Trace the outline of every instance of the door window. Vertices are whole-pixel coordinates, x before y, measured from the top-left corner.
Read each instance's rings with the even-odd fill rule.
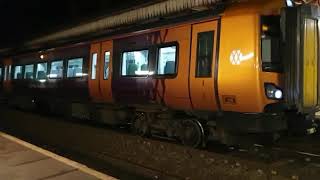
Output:
[[[110,52],[105,52],[104,67],[104,78],[105,80],[109,78],[109,70],[110,56]]]
[[[196,77],[211,77],[212,67],[213,51],[214,35],[214,31],[207,31],[209,32],[204,32],[198,33],[197,51],[196,68]]]
[[[93,53],[95,54],[92,54],[92,58],[91,69],[91,78],[92,80],[96,79],[97,69],[97,53]]]

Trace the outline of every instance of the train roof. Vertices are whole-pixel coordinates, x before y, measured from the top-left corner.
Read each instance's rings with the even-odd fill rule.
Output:
[[[286,5],[286,0],[163,0],[161,1],[151,1],[154,3],[150,3],[104,17],[103,17],[72,27],[26,42],[23,46],[16,49],[0,49],[0,55],[4,55],[18,54],[22,52],[21,50],[25,51],[49,49],[54,47],[58,47],[63,45],[87,41],[94,38],[104,37],[112,35],[140,29],[141,30],[151,24],[163,24],[163,22],[170,23],[171,21],[175,22],[179,20],[194,18],[211,15],[212,16],[225,15],[229,15],[252,12],[271,13],[280,13],[280,8]],[[295,1],[287,0],[295,4],[315,2],[313,0],[293,0]]]

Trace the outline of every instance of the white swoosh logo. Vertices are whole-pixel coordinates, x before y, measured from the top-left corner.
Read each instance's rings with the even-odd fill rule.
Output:
[[[242,61],[243,62],[251,59],[254,57],[254,53],[253,52],[246,54],[248,55],[243,55],[241,51],[239,50],[235,50],[231,52],[230,59],[231,64],[236,65],[240,65]]]

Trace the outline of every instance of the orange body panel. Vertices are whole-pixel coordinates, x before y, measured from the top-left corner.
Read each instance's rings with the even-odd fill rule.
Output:
[[[4,80],[3,81],[3,88],[4,92],[8,93],[9,92],[11,91],[12,87],[11,78],[11,74],[10,76],[9,72],[12,72],[12,60],[11,58],[8,58],[3,60],[3,73],[5,73],[7,74],[3,76],[5,77],[6,75],[6,79]],[[5,68],[7,68],[7,71],[5,71]],[[9,70],[10,68],[11,70]]]
[[[191,109],[191,105],[189,97],[188,79],[189,69],[190,46],[190,42],[191,26],[189,25],[185,25],[177,27],[168,29],[164,29],[160,31],[161,37],[157,42],[159,44],[163,44],[171,42],[178,42],[179,46],[177,69],[178,73],[176,77],[172,78],[156,78],[154,82],[154,86],[157,90],[158,99],[164,96],[165,103],[170,107],[177,109]]]
[[[218,20],[210,19],[182,24],[147,30],[114,37],[109,37],[108,40],[96,41],[91,48],[91,62],[92,60],[92,53],[98,53],[97,72],[97,79],[93,80],[89,79],[89,84],[90,94],[95,102],[103,102],[112,103],[112,57],[113,39],[146,34],[153,32],[159,32],[148,38],[157,45],[175,42],[179,44],[178,52],[177,73],[176,77],[160,77],[150,76],[146,78],[153,78],[153,86],[155,90],[155,100],[160,104],[163,100],[167,106],[174,109],[218,111],[218,101],[220,101],[221,111],[245,112],[256,113],[263,112],[266,105],[277,101],[267,99],[265,95],[264,82],[271,82],[281,87],[281,73],[274,73],[262,72],[260,56],[260,15],[279,14],[281,8],[285,3],[277,0],[264,1],[250,1],[229,7],[221,16],[221,24],[218,28]],[[212,76],[208,78],[195,78],[197,42],[197,33],[207,31],[214,31],[214,45],[212,69]],[[110,50],[109,79],[104,80],[104,53]],[[218,68],[218,72],[217,77],[215,77],[216,67]],[[217,78],[217,83],[218,87],[215,87],[215,78]],[[218,99],[216,99],[215,91],[218,91]],[[218,33],[220,30],[220,37]]]
[[[272,73],[262,72],[262,67],[260,57],[260,23],[259,18],[261,14],[279,14],[279,10],[282,6],[284,2],[276,1],[264,1],[259,3],[257,2],[249,4],[245,3],[232,8],[227,11],[222,19],[221,29],[220,50],[218,83],[219,85],[219,95],[221,106],[223,111],[246,112],[255,113],[263,112],[264,108],[267,104],[273,103],[276,101],[267,99],[265,95],[264,84],[266,82],[270,82],[279,85],[281,76],[279,73]],[[229,100],[231,97],[232,101]]]
[[[94,102],[105,103],[111,103],[113,102],[112,97],[112,88],[111,84],[112,78],[112,41],[104,41],[106,42],[92,44],[91,46],[90,53],[89,74],[88,84],[89,86],[89,90],[90,96]],[[109,74],[108,78],[106,80],[104,77],[104,64],[105,52],[110,52]],[[93,55],[95,54],[97,55],[96,76],[94,80],[92,77],[92,65]]]
[[[260,103],[260,96],[259,69],[259,55],[257,50],[258,34],[259,27],[258,22],[258,16],[254,14],[249,14],[243,15],[222,18],[220,46],[220,55],[218,80],[219,86],[219,91],[221,106],[223,111],[254,112],[260,112],[263,108],[263,104]]]
[[[97,54],[97,59],[98,59],[102,58],[100,56],[101,47],[100,43],[94,43],[96,44],[92,44],[90,49],[90,53],[89,72],[88,84],[90,97],[91,97],[93,101],[97,102],[101,101],[102,97],[102,93],[100,90],[99,86],[100,80],[98,75],[99,75],[100,68],[98,68],[102,65],[100,61],[97,60],[96,71],[96,78],[94,79],[92,79],[92,65],[93,55],[96,54]]]

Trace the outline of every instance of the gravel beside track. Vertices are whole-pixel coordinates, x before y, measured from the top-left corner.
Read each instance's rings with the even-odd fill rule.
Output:
[[[54,147],[63,153],[68,154],[79,154],[83,161],[87,156],[90,160],[94,159],[98,162],[106,162],[117,168],[149,178],[154,179],[206,179],[247,180],[282,180],[297,179],[318,180],[320,176],[320,165],[312,159],[287,157],[281,154],[271,160],[266,160],[263,157],[253,158],[248,157],[247,154],[253,155],[249,153],[220,153],[203,150],[189,148],[184,146],[152,139],[146,139],[126,133],[120,132],[103,127],[88,125],[82,123],[70,122],[56,118],[50,118],[30,113],[9,109],[5,107],[0,107],[1,118],[0,123],[2,130],[14,135],[36,143],[47,144],[50,148]],[[106,169],[98,167],[98,170],[104,171]],[[258,156],[264,153],[257,153]]]

